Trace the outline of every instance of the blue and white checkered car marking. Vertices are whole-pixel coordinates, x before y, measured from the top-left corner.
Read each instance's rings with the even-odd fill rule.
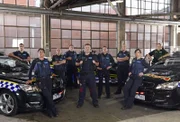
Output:
[[[20,89],[19,85],[17,83],[5,80],[1,80],[0,78],[0,88],[4,88],[8,89],[13,92],[15,92]]]

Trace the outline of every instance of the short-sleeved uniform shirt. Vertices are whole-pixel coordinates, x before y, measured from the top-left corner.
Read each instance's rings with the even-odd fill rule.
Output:
[[[94,72],[94,68],[95,64],[94,66],[93,61],[94,59],[97,63],[98,61],[98,60],[97,56],[91,53],[89,55],[85,55],[83,54],[78,57],[77,62],[83,61],[83,63],[81,67],[81,72]]]
[[[50,78],[51,75],[50,62],[46,59],[42,60],[35,60],[37,61],[34,67],[34,72],[37,78]]]
[[[49,61],[47,59],[41,60],[39,58],[37,58],[33,60],[29,71],[29,80],[31,80],[32,79],[32,72],[33,72],[33,70],[35,70],[36,67],[36,72],[37,74],[36,75],[44,75],[44,76],[50,73],[49,72],[50,72],[50,64]],[[40,71],[40,70],[37,70],[37,66],[36,65],[39,62],[39,65],[41,63],[45,65],[44,68],[46,68],[47,69],[42,72],[42,70]],[[45,73],[45,75],[44,74],[41,74],[41,73]],[[37,73],[40,73],[40,74]],[[42,65],[43,66],[43,65]],[[38,71],[39,71],[39,72]],[[45,71],[45,72],[44,72]],[[41,73],[40,72],[41,72]]]
[[[53,55],[52,60],[52,62],[58,61],[56,62],[60,61],[65,60],[65,56],[63,55]]]
[[[114,61],[113,57],[109,54],[107,54],[109,53],[105,54],[102,53],[98,55],[98,59],[100,64],[99,63],[99,67],[104,69],[108,67],[109,66],[113,66],[114,62]]]
[[[68,66],[75,66],[76,59],[77,57],[77,53],[74,51],[67,51],[65,54],[65,56],[66,58],[71,57],[72,59],[73,60],[68,60],[67,62]]]
[[[14,54],[14,55],[22,59],[26,59],[30,56],[26,51],[20,52],[22,51],[16,51],[12,53]]]
[[[64,60],[65,60],[65,56],[63,55],[53,55],[52,60],[52,62],[58,61],[57,62]],[[66,68],[66,64],[63,64],[59,65],[55,65],[54,68],[56,70],[64,70],[65,72]]]
[[[118,52],[117,57],[122,58],[126,57],[126,56],[130,58],[130,53],[127,51],[119,51],[119,54]],[[129,66],[129,60],[125,60],[127,61],[118,62],[118,65],[125,65]]]
[[[149,53],[150,56],[154,56],[154,58],[152,62],[152,64],[154,64],[160,60],[158,59],[164,55],[168,54],[168,53],[163,47],[161,50],[157,50],[157,49],[154,50]]]
[[[140,58],[141,59],[134,58],[132,61],[131,67],[130,68],[130,72],[134,75],[139,75],[139,73],[144,72],[144,68],[149,68],[149,64],[144,60],[146,59]]]

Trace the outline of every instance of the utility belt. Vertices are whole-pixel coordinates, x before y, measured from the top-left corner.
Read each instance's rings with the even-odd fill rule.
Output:
[[[36,81],[39,82],[41,81],[39,80],[43,80],[46,79],[46,80],[51,78],[51,76],[47,76],[45,77],[36,77]]]
[[[88,75],[93,74],[95,73],[90,71],[88,72],[80,72],[80,76],[85,76]]]
[[[122,63],[118,63],[118,67],[126,67],[124,66],[129,67],[129,63],[124,62]]]
[[[107,68],[106,66],[106,68],[101,68],[103,69],[99,71],[108,71]]]

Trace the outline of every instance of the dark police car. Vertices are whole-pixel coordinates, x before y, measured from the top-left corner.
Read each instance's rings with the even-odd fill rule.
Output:
[[[44,104],[40,89],[36,87],[36,82],[30,85],[24,83],[28,80],[28,76],[29,66],[21,61],[4,56],[0,56],[0,112],[5,115],[10,116],[15,115],[18,111],[43,109]],[[61,79],[56,76],[55,75],[52,79],[53,83],[53,87],[52,91],[54,101],[58,101],[64,98],[66,91],[64,83]]]
[[[179,108],[180,104],[180,57],[176,55],[173,56],[159,62],[154,65],[149,69],[146,71],[144,77],[143,75],[143,80],[142,85],[141,85],[136,93],[135,99],[138,100],[148,103],[150,103],[156,106],[168,108]]]

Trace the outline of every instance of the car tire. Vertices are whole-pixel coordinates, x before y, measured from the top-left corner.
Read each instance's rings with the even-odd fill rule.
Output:
[[[0,104],[3,104],[1,105],[0,106],[0,111],[3,115],[10,116],[16,115],[18,110],[18,105],[16,96],[11,91],[7,90],[4,90],[0,92]]]

